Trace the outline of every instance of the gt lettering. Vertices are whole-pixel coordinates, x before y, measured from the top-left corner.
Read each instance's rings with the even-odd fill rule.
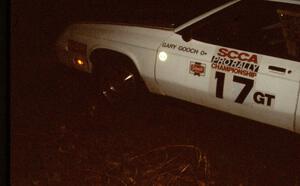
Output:
[[[253,96],[254,101],[258,104],[266,105],[267,106],[271,106],[272,104],[272,100],[276,98],[275,97],[274,95],[266,94],[265,94],[261,92],[256,92]]]

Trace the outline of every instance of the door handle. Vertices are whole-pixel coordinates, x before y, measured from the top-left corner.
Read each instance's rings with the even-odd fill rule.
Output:
[[[281,73],[286,73],[286,69],[281,67],[273,66],[268,66],[268,69],[272,71],[275,71]]]

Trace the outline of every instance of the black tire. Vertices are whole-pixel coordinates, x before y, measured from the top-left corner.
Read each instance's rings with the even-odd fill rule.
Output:
[[[132,61],[125,56],[115,53],[109,51],[105,51],[104,53],[94,56],[93,71],[93,80],[95,88],[96,95],[103,97],[101,99],[105,98],[106,103],[112,108],[117,109],[125,109],[136,106],[140,99],[145,93],[145,87],[139,75],[139,74]]]

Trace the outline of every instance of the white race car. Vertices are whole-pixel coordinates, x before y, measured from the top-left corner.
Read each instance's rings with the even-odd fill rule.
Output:
[[[102,84],[100,92],[110,101],[121,99],[133,98],[141,79],[150,92],[173,97],[265,123],[295,132],[300,133],[300,0],[269,0],[253,1],[233,0],[215,8],[176,27],[167,27],[142,26],[122,24],[81,23],[70,25],[60,37],[57,42],[57,50],[60,60],[64,63],[79,70],[95,75],[95,80]]]

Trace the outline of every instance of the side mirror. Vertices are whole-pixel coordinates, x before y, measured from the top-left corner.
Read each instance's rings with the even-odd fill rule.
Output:
[[[183,33],[182,34],[182,39],[186,42],[188,42],[192,40],[192,34],[191,30],[189,30]]]

